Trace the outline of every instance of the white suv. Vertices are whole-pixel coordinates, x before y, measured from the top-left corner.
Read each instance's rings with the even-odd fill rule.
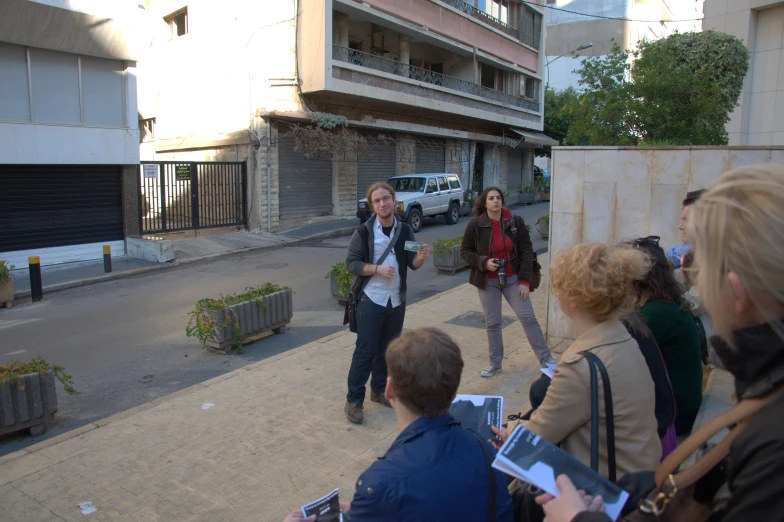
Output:
[[[390,178],[388,182],[396,192],[397,207],[396,212],[402,220],[407,222],[412,228],[415,233],[420,231],[422,223],[422,218],[444,215],[447,224],[456,224],[461,216],[460,210],[463,202],[463,190],[459,179],[455,174],[447,173],[434,173],[430,174],[414,174]],[[357,216],[363,223],[372,216],[372,210],[368,207],[367,198],[362,198],[358,204]]]

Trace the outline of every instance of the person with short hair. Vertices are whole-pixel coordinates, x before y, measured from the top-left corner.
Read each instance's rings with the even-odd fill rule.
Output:
[[[505,474],[489,467],[496,453],[490,443],[461,425],[448,413],[459,386],[464,365],[460,349],[450,336],[438,329],[429,327],[408,331],[391,342],[386,352],[388,375],[384,395],[395,411],[399,434],[384,456],[375,461],[359,476],[350,506],[344,506],[344,522],[365,521],[487,521],[493,508],[496,522],[513,522],[513,514]],[[303,519],[295,512],[286,521]]]
[[[666,252],[666,256],[674,268],[680,268],[682,256],[692,249],[686,236],[686,229],[688,216],[693,204],[705,193],[705,189],[702,189],[688,192],[682,203],[682,212],[678,229],[681,235],[682,244],[669,248]]]

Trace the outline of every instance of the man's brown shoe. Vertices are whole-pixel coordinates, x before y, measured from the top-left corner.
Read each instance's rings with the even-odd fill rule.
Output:
[[[363,405],[349,402],[345,402],[344,411],[348,420],[353,423],[357,424],[361,424],[363,421]]]
[[[380,403],[380,404],[389,408],[393,408],[390,402],[385,398],[383,394],[374,392],[371,392],[370,399],[374,402]]]

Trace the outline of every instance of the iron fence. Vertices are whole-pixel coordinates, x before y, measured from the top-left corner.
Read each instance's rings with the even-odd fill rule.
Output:
[[[438,73],[371,54],[344,47],[333,45],[333,59],[358,66],[365,67],[418,81],[451,89],[519,107],[530,110],[540,111],[540,104],[535,100],[516,96]]]
[[[441,1],[462,12],[480,20],[481,21],[513,37],[518,38],[518,30],[514,27],[494,17],[472,5],[460,0],[441,0]]]

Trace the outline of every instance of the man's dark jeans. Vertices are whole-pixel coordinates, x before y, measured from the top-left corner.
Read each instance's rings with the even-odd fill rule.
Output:
[[[387,370],[385,355],[389,342],[400,335],[405,317],[405,301],[394,309],[389,301],[386,307],[379,306],[363,294],[357,309],[357,340],[348,377],[348,388],[347,401],[353,403],[360,404],[364,403],[367,379],[372,374],[370,387],[373,392],[383,394],[386,386]]]

